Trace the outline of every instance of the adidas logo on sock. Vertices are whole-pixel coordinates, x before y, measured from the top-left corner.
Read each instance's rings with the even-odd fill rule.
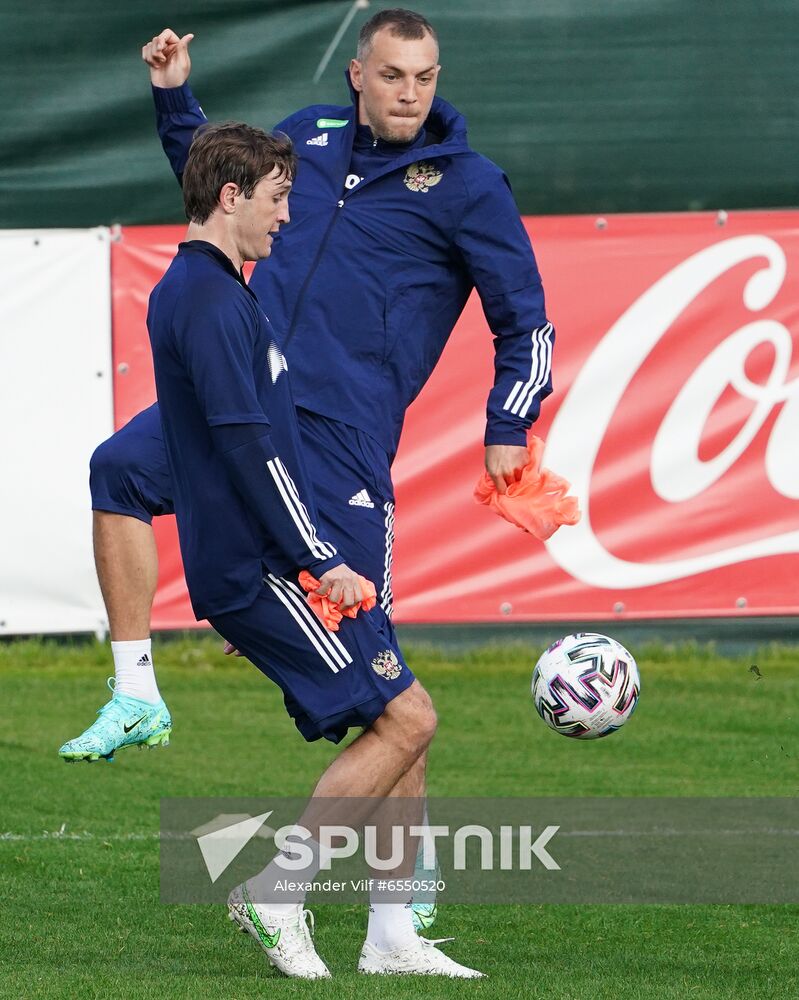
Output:
[[[323,147],[328,145],[328,134],[329,133],[325,132],[320,135],[316,137],[310,139],[306,141],[306,144],[310,146],[319,146]]]
[[[137,666],[142,667],[146,667],[152,665],[149,656],[145,653],[139,659],[137,662]]]
[[[364,489],[357,493],[348,501],[349,505],[366,507],[374,509],[375,505],[371,499],[367,491]]]

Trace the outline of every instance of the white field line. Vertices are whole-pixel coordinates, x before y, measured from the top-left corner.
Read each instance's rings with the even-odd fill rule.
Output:
[[[73,841],[94,841],[101,844],[107,842],[129,842],[158,841],[163,839],[178,840],[192,840],[196,838],[189,834],[159,833],[133,833],[97,834],[87,831],[76,832],[54,831],[43,831],[38,834],[23,834],[11,832],[0,833],[0,842]]]
[[[756,836],[761,835],[799,837],[799,829],[764,827],[744,829],[698,829],[612,830],[559,830],[556,836],[565,838],[576,837],[608,837],[641,838],[703,836]],[[117,842],[144,842],[164,840],[197,840],[196,836],[190,833],[161,832],[96,834],[89,831],[67,832],[63,827],[57,831],[43,831],[39,834],[6,832],[0,833],[0,842],[76,841]],[[514,840],[518,832],[514,831]]]

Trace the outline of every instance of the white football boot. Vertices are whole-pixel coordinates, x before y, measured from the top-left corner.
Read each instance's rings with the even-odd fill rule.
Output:
[[[417,937],[411,944],[391,952],[381,952],[368,942],[364,944],[358,964],[358,971],[362,973],[387,975],[402,974],[436,975],[452,978],[483,978],[485,974],[457,963],[438,949],[435,945],[454,939],[450,938],[434,940]]]
[[[244,884],[233,889],[228,898],[229,919],[235,923],[242,932],[250,933],[265,953],[270,964],[289,977],[307,979],[330,978],[331,974],[317,953],[312,940],[313,914],[298,904],[296,911],[290,914],[271,914],[266,905],[253,903]]]

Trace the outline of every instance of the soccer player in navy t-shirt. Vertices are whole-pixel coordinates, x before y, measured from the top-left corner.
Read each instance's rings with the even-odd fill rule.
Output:
[[[319,778],[308,814],[318,817],[326,799],[345,803],[347,822],[359,824],[358,801],[387,797],[407,772],[422,762],[437,724],[431,701],[402,658],[385,612],[379,607],[343,620],[338,633],[329,632],[309,607],[297,578],[303,569],[320,579],[319,591],[345,609],[361,603],[361,581],[317,529],[317,513],[303,458],[287,367],[268,320],[240,272],[244,261],[268,258],[274,232],[289,221],[288,196],[297,162],[290,141],[235,122],[201,129],[193,143],[182,185],[190,229],[168,270],[151,294],[147,320],[183,562],[193,609],[282,689],[286,707],[306,741],[325,737],[337,744],[352,726],[364,729]],[[230,916],[259,942],[273,964],[289,976],[317,979],[330,974],[313,946],[302,902],[277,900],[270,893],[276,862],[230,893]],[[462,978],[481,975],[453,961],[415,933],[410,901],[373,902],[359,968],[365,972],[417,972]],[[323,846],[311,841],[314,862],[302,874],[310,881],[325,859]]]

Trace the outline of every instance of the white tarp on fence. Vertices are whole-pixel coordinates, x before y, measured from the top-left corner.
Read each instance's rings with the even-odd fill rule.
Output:
[[[113,430],[109,240],[107,229],[86,230],[0,231],[0,593],[0,634],[104,630],[105,615],[93,567],[88,462],[95,445]]]

